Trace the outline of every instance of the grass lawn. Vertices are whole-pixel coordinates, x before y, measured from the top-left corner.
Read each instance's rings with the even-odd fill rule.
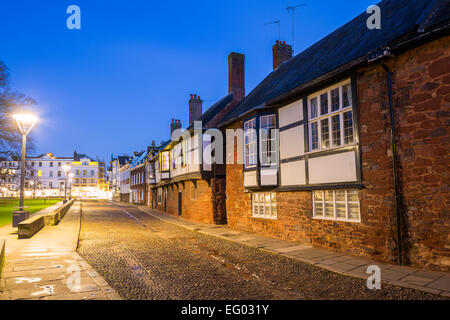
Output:
[[[12,213],[15,207],[19,207],[19,199],[0,199],[0,227],[12,223]],[[46,200],[42,199],[24,199],[24,205],[28,211],[32,214],[52,205],[57,203],[63,199],[50,199]]]

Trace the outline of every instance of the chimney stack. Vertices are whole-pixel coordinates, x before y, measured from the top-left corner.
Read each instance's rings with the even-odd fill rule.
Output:
[[[233,93],[233,100],[240,100],[244,99],[245,95],[245,70],[244,65],[245,55],[233,52],[228,55],[228,94]]]
[[[174,130],[179,129],[183,126],[181,126],[181,121],[176,119],[172,118],[172,121],[170,127],[170,133],[171,137]]]
[[[272,48],[273,56],[273,70],[277,69],[282,63],[292,58],[293,51],[291,45],[286,44],[286,42],[277,40],[275,44]]]
[[[190,94],[189,105],[189,125],[191,125],[194,121],[199,119],[201,117],[202,113],[202,101],[198,95],[194,94]]]

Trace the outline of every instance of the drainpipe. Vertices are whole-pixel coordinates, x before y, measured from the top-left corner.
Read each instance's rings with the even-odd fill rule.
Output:
[[[390,121],[391,137],[392,159],[393,180],[394,186],[394,208],[396,220],[397,228],[397,238],[398,260],[399,265],[403,265],[403,234],[402,225],[403,225],[401,209],[400,196],[397,167],[398,167],[396,155],[396,141],[395,134],[394,113],[393,104],[392,81],[392,73],[388,66],[383,63],[383,67],[387,74],[388,93],[389,99]]]

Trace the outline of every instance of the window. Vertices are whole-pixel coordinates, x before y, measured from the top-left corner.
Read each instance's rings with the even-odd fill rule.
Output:
[[[360,207],[359,194],[358,190],[328,190],[322,191],[313,191],[312,195],[313,197],[313,218],[339,220],[360,222]]]
[[[61,171],[58,171],[57,176],[60,177],[61,177]]]
[[[86,176],[87,174],[87,170],[83,170],[83,176]]]
[[[170,167],[170,155],[169,151],[165,151],[161,153],[160,164],[161,171],[169,171]]]
[[[256,123],[256,118],[244,123],[244,151],[245,167],[255,166],[257,163],[257,146]]]
[[[309,147],[310,151],[324,150],[352,144],[354,143],[353,115],[352,112],[352,98],[351,85],[349,83],[332,88],[319,95],[309,98]]]
[[[270,218],[275,219],[277,216],[276,193],[271,192],[252,193],[252,216],[262,218]]]
[[[53,188],[52,182],[49,182],[49,188]]]
[[[31,166],[34,167],[35,166],[35,162],[31,162]]]
[[[49,171],[49,177],[53,177],[53,171]]]
[[[91,172],[91,176],[94,176],[94,172],[95,174],[94,170],[91,170],[90,174]]]
[[[187,153],[188,145],[186,140],[183,140],[182,142],[181,155],[181,159],[182,163],[181,164],[182,166],[186,166],[188,161],[187,157]]]
[[[53,167],[53,162],[48,163],[50,164],[50,167]]]
[[[261,159],[261,165],[265,166],[269,166],[277,163],[277,149],[276,129],[276,120],[275,115],[265,115],[260,117],[260,137]]]
[[[42,167],[42,162],[39,162],[39,167]]]
[[[58,162],[58,167],[61,167],[61,162]]]

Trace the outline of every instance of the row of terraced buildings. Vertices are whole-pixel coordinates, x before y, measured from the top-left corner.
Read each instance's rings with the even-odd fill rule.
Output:
[[[188,105],[189,123],[183,130],[180,120],[172,119],[170,126],[171,137],[164,143],[151,146],[129,158],[116,161],[116,187],[121,200],[141,204],[198,222],[227,225],[233,228],[363,256],[369,256],[382,261],[416,265],[448,271],[450,267],[449,179],[450,69],[449,6],[446,0],[386,0],[379,3],[382,15],[382,29],[368,29],[366,22],[368,15],[363,13],[294,57],[290,45],[278,40],[273,47],[273,71],[247,95],[245,88],[245,58],[243,54],[231,53],[228,57],[228,92],[203,113],[203,102],[199,96],[191,94]]]

